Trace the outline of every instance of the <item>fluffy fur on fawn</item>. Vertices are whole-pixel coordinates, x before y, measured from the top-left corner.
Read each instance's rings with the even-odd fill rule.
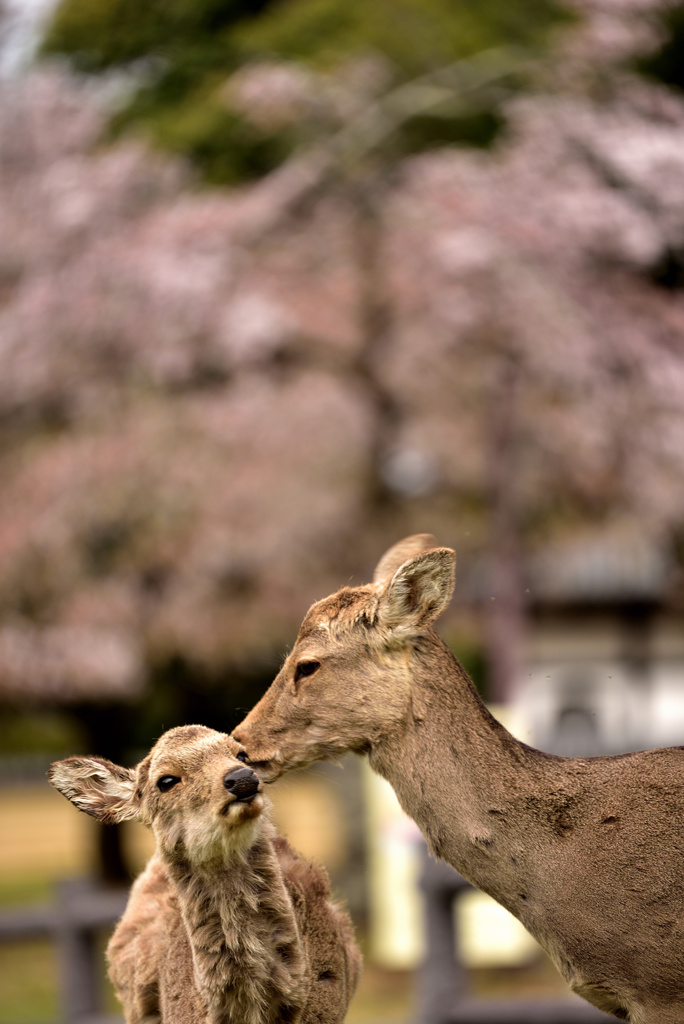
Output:
[[[126,770],[99,758],[72,758],[53,764],[48,774],[50,783],[82,810],[103,821],[140,820],[151,828],[157,840],[157,851],[133,886],[126,910],[108,945],[109,972],[129,1024],[330,1024],[342,1022],[360,975],[361,961],[347,913],[332,902],[326,872],[300,858],[276,832],[259,777],[235,758],[238,748],[232,738],[197,725],[168,731],[136,769]]]

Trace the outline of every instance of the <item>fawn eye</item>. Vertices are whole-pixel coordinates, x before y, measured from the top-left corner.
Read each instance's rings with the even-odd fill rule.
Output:
[[[313,660],[307,660],[297,664],[295,671],[294,679],[295,683],[299,682],[302,679],[313,675],[320,667],[320,662]]]
[[[156,784],[158,789],[162,792],[167,792],[182,780],[178,777],[170,775],[166,775],[159,778]]]

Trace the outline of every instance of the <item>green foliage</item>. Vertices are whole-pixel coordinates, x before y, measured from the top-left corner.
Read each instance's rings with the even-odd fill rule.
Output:
[[[113,131],[140,130],[161,147],[190,157],[208,182],[230,184],[259,177],[278,166],[310,134],[306,125],[266,132],[228,108],[221,90],[228,76],[245,62],[271,58],[303,63],[327,73],[357,57],[381,54],[390,73],[389,88],[489,50],[503,49],[535,54],[548,45],[551,31],[570,17],[555,0],[528,0],[525,5],[511,4],[509,0],[482,0],[477,6],[465,0],[271,0],[150,0],[142,5],[129,0],[62,0],[48,29],[41,52],[66,56],[79,70],[93,73],[137,63],[147,70],[139,86],[113,123]],[[391,158],[444,144],[489,145],[502,123],[493,99],[486,105],[474,97],[473,108],[447,112],[424,112],[403,122],[394,133],[383,155]]]
[[[113,119],[112,134],[117,135],[131,127],[140,130],[160,148],[188,157],[200,168],[205,181],[217,185],[233,185],[260,177],[279,166],[291,151],[295,140],[285,132],[265,134],[232,111],[221,101],[218,88],[213,81],[202,81],[198,88],[189,90],[184,96],[179,89],[177,81],[169,82],[170,75],[148,88],[141,89],[126,109]]]
[[[78,746],[80,739],[79,733],[67,713],[54,710],[29,710],[22,708],[4,706],[0,715],[0,750],[4,756],[34,754],[55,756],[66,755]]]
[[[217,35],[232,27],[240,19],[257,15],[270,0],[148,0],[142,4],[134,0],[61,0],[46,33],[42,48],[44,54],[59,54],[68,56],[80,71],[97,72],[151,56],[182,63],[186,51],[193,51],[199,42],[211,57]]]
[[[4,946],[0,974],[0,990],[3,996],[0,1008],[0,1024],[35,1024],[43,1021],[48,1022],[54,1020],[58,1013],[57,982],[57,969],[54,946],[48,939]]]
[[[503,125],[503,117],[495,110],[474,111],[470,113],[448,118],[426,115],[413,117],[402,128],[399,141],[403,151],[415,153],[447,145],[468,145],[476,147],[487,147],[493,142]]]
[[[470,635],[460,633],[449,638],[449,646],[473,682],[483,699],[487,700],[489,695],[487,691],[487,669],[485,652],[482,646]]]
[[[373,4],[361,0],[281,0],[260,18],[239,26],[235,33],[239,45],[251,56],[267,53],[297,61],[333,65],[349,57],[369,52],[382,53],[407,79],[494,47],[516,47],[535,48],[546,43],[549,32],[562,16],[559,7],[550,0],[528,0],[525,5],[513,4],[508,0],[482,0],[477,4],[455,0],[374,0]]]

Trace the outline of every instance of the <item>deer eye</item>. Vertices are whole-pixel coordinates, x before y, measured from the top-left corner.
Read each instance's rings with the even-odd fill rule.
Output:
[[[313,660],[306,660],[298,663],[295,670],[294,681],[296,683],[302,679],[313,675],[320,667],[320,662]]]
[[[162,792],[167,792],[182,780],[178,777],[170,775],[166,775],[159,778],[156,784],[158,789]]]

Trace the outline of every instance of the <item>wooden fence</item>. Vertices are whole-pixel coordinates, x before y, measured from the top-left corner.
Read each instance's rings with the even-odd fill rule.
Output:
[[[606,1024],[614,1018],[597,1010],[585,1001],[572,994],[559,999],[540,998],[511,1000],[470,998],[467,993],[467,975],[459,958],[459,939],[454,922],[454,901],[472,887],[453,868],[430,857],[425,849],[421,876],[426,934],[426,954],[418,975],[418,1024]]]
[[[57,884],[54,904],[19,909],[0,914],[0,943],[25,941],[47,937],[55,944],[58,962],[60,1017],[63,1024],[122,1024],[121,1017],[104,1014],[102,947],[99,939],[103,932],[110,930],[125,908],[128,896],[127,891],[106,889],[87,878],[65,880]]]
[[[447,864],[433,861],[426,853],[422,875],[426,926],[426,958],[418,973],[418,1024],[605,1024],[612,1019],[575,996],[559,999],[494,1000],[472,999],[467,996],[467,975],[458,958],[458,938],[454,925],[453,903],[470,886]],[[110,929],[124,911],[128,892],[104,889],[88,878],[80,878],[59,882],[54,905],[17,910],[0,915],[0,942],[15,942],[47,937],[53,941],[57,949],[60,984],[60,1017],[63,1024],[122,1024],[121,1018],[104,1013],[102,954],[100,935]]]

